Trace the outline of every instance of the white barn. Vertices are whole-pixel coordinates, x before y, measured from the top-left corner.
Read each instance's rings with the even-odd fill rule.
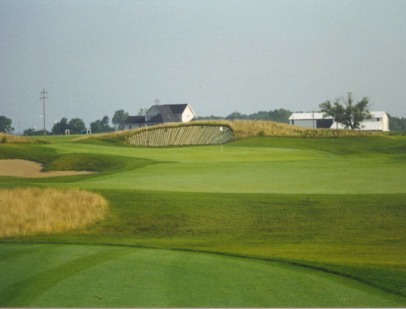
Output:
[[[333,117],[328,116],[324,118],[323,113],[317,112],[313,112],[309,113],[293,113],[289,118],[289,124],[294,125],[300,126],[308,128],[323,128],[340,129],[344,129],[345,127],[343,124],[334,122]],[[382,111],[371,111],[371,119],[364,120],[361,124],[360,130],[371,131],[389,131],[389,118],[386,112]]]
[[[126,121],[124,128],[125,130],[154,125],[166,123],[177,122],[188,122],[195,118],[195,112],[189,104],[166,104],[164,105],[154,105],[150,107],[144,116],[129,116]]]

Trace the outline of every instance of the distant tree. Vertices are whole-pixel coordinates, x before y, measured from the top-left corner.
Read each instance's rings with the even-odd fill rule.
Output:
[[[390,131],[406,131],[406,118],[404,118],[392,117],[391,115],[387,115],[389,116],[389,127]]]
[[[333,104],[329,101],[323,102],[319,106],[325,117],[330,116],[334,118],[334,121],[343,124],[346,128],[355,129],[359,129],[362,121],[372,118],[368,108],[369,102],[367,98],[364,97],[362,100],[355,104],[354,105],[351,93],[348,93],[348,97],[346,98],[337,99]]]
[[[278,110],[270,111],[260,111],[252,114],[246,115],[247,114],[242,114],[236,111],[227,116],[226,119],[231,120],[241,119],[260,120],[266,120],[278,122],[288,123],[291,112],[287,110],[283,109],[276,109]],[[210,116],[213,118],[214,120],[214,116]]]
[[[103,127],[101,123],[101,120],[97,120],[95,121],[90,123],[90,128],[93,134],[94,133],[100,133],[104,132],[103,129]]]
[[[42,135],[44,134],[44,130],[37,130],[34,128],[30,128],[23,131],[23,133],[24,136],[35,136]],[[48,135],[48,132],[45,133]]]
[[[60,135],[65,134],[65,130],[69,129],[69,126],[67,118],[63,117],[60,122],[55,123],[51,131],[52,131],[52,133],[56,135]]]
[[[125,122],[129,115],[127,111],[126,113],[123,109],[116,111],[112,119],[112,123],[115,125],[118,130],[123,130]]]
[[[148,110],[148,108],[140,108],[139,113],[138,111],[137,116],[144,116]]]
[[[278,110],[270,111],[260,111],[256,113],[248,115],[248,119],[257,120],[266,120],[278,122],[288,123],[289,121],[289,117],[291,114],[291,112],[287,110],[283,109],[276,109]]]
[[[209,116],[199,116],[194,119],[199,120],[215,120],[224,119],[224,117],[217,116],[213,115]]]
[[[114,129],[109,126],[109,118],[108,116],[104,116],[101,120],[97,120],[91,123],[90,122],[90,126],[92,133],[97,133],[110,132],[114,130]]]
[[[270,112],[263,111],[259,111],[259,112],[252,114],[248,115],[247,119],[248,118],[254,120],[270,120]]]
[[[248,119],[248,116],[244,114],[242,114],[239,112],[236,111],[232,113],[225,118],[229,120],[244,119]]]
[[[269,113],[270,120],[278,122],[287,123],[289,123],[289,117],[291,116],[292,112],[288,110],[284,109],[280,108],[282,109],[277,109],[273,111],[269,111],[268,113]]]
[[[74,118],[70,120],[68,126],[69,129],[71,134],[79,134],[86,130],[85,124],[83,120],[79,118]]]
[[[0,116],[0,132],[8,133],[12,133],[14,130],[15,129],[11,126],[13,121],[5,116]]]

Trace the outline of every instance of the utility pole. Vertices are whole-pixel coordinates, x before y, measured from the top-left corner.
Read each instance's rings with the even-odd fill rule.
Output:
[[[46,135],[46,126],[45,109],[45,99],[49,98],[48,97],[47,94],[48,94],[46,90],[44,89],[41,91],[41,95],[40,100],[44,101],[43,102],[43,121],[44,131],[44,135]]]

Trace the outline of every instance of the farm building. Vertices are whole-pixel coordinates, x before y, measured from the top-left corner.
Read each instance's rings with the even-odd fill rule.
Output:
[[[294,125],[310,128],[322,128],[341,129],[345,128],[343,124],[334,122],[333,117],[329,116],[325,117],[324,118],[323,113],[318,112],[304,113],[298,112],[300,113],[293,113],[289,118],[289,124]],[[389,118],[386,112],[382,111],[371,111],[371,119],[364,120],[361,124],[360,130],[373,131],[389,131]]]
[[[164,105],[154,105],[146,112],[145,116],[129,116],[126,121],[124,128],[126,130],[133,129],[141,127],[174,122],[187,122],[191,121],[195,117],[195,113],[192,108],[189,104],[166,104]]]

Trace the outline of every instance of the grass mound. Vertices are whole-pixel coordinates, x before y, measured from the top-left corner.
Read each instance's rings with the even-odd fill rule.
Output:
[[[289,137],[332,137],[355,136],[373,135],[372,133],[364,131],[348,130],[317,129],[312,129],[271,121],[247,120],[236,120],[234,121],[223,121],[224,123],[229,125],[233,130],[235,134],[235,138],[238,139],[260,136],[266,136],[270,137],[274,136]]]
[[[54,281],[54,274],[71,274],[71,266],[78,270],[85,266],[81,257],[78,261],[65,261],[67,247],[59,254],[49,254],[57,243],[85,244],[83,251],[93,250],[95,244],[104,245],[109,256],[113,245],[130,250],[130,246],[193,251],[199,259],[204,251],[246,257],[248,261],[255,259],[271,260],[303,265],[354,279],[393,293],[406,296],[406,245],[404,240],[406,211],[406,136],[334,130],[313,131],[326,138],[302,138],[299,131],[297,137],[265,137],[267,133],[259,121],[252,125],[254,138],[242,138],[248,130],[249,121],[234,122],[233,130],[239,139],[223,146],[148,148],[126,147],[125,140],[136,131],[128,131],[102,137],[98,135],[84,143],[76,143],[66,140],[47,145],[17,144],[0,144],[0,157],[21,157],[35,159],[53,169],[87,169],[94,164],[103,171],[91,176],[67,177],[37,180],[0,177],[0,187],[57,186],[81,188],[100,192],[109,202],[109,211],[104,220],[87,228],[59,233],[7,238],[0,239],[3,260],[11,261],[0,273],[4,281],[0,280],[0,300],[11,299],[0,306],[18,306],[11,300],[28,300],[21,295],[26,292],[42,302],[20,303],[20,306],[50,306],[51,290],[57,291],[54,298],[59,300],[63,290],[55,290],[66,286],[65,278],[57,277]],[[192,285],[199,276],[206,278],[209,270],[223,271],[225,266],[211,265],[203,269],[196,265],[184,272],[192,280],[178,279],[182,286],[175,286],[175,291],[167,291],[159,276],[152,275],[167,259],[157,262],[157,251],[152,250],[148,258],[154,265],[140,267],[145,276],[134,270],[137,260],[119,259],[107,276],[101,282],[123,282],[123,276],[114,271],[120,266],[124,275],[134,271],[134,275],[128,276],[126,283],[136,283],[137,278],[151,278],[129,290],[129,295],[150,285],[152,291],[163,289],[162,295],[193,295],[193,290],[185,292],[184,286]],[[29,280],[14,279],[22,264],[13,249],[18,246],[25,252],[30,250],[61,259],[63,266],[49,269],[39,275],[35,267],[40,259],[21,254],[28,266],[20,274]],[[247,292],[242,298],[245,302],[229,304],[217,303],[212,306],[272,307],[274,303],[266,301],[259,303],[249,297],[264,284],[254,280],[252,286],[240,289]],[[71,286],[77,289],[65,295],[77,295],[76,290],[86,293],[89,283],[107,273],[104,262],[99,272],[83,272],[82,278],[74,277]],[[323,286],[314,293],[318,299],[314,306],[340,307],[348,304],[326,294]],[[304,299],[308,294],[302,281],[294,280],[283,289]],[[179,266],[185,264],[176,255],[172,260],[177,263],[165,273],[165,282],[172,283],[180,273]],[[227,272],[202,283],[207,292],[200,294],[212,297],[212,282],[227,276]],[[120,296],[112,295],[112,302],[105,306],[134,307],[135,303],[119,303]],[[91,295],[84,295],[82,300],[106,296],[97,283]],[[234,286],[244,280],[237,274],[236,279],[231,281],[230,291],[236,291],[235,295],[242,295]],[[85,257],[85,265],[94,266],[94,256]],[[48,243],[49,251],[40,251],[38,243]],[[39,292],[30,292],[43,283],[49,284]],[[252,272],[255,278],[263,272],[259,268]],[[177,305],[163,302],[151,306]],[[60,306],[75,306],[70,303],[60,302]],[[89,307],[99,307],[101,303],[90,303]],[[276,307],[296,303],[275,303]],[[361,135],[355,137],[343,136],[348,133]],[[78,301],[77,306],[87,306],[85,302]],[[191,306],[206,305],[194,301]],[[223,293],[219,293],[219,300],[225,300]],[[274,299],[285,295],[276,292]],[[272,291],[269,287],[262,296]],[[355,306],[368,306],[357,302]],[[107,286],[105,291],[115,290]],[[314,305],[302,302],[302,306]],[[116,285],[119,294],[123,291]],[[285,126],[297,130],[301,128]]]
[[[195,308],[332,308],[339,307],[362,308],[379,307],[384,308],[405,307],[405,298],[395,296],[348,279],[307,268],[253,259],[244,259],[223,255],[117,246],[86,246],[59,244],[36,244],[32,246],[25,244],[2,244],[2,255],[13,256],[2,260],[2,280],[0,280],[0,307],[9,308],[15,307],[26,308]]]
[[[46,143],[46,141],[41,141],[43,140],[35,139],[30,137],[11,135],[13,134],[8,134],[0,132],[0,144],[2,143],[6,144],[7,143],[13,144],[22,143]]]
[[[215,144],[227,142],[232,139],[236,140],[257,137],[343,137],[380,135],[376,133],[354,130],[311,129],[272,121],[248,120],[199,120],[186,123],[172,123],[104,134],[94,134],[90,136],[85,136],[74,139],[77,141],[102,141],[117,144],[117,143],[134,145],[139,146],[167,146],[190,145]],[[227,128],[231,133],[227,131],[222,134],[217,135],[212,132],[205,134],[200,133],[196,135],[193,129],[186,129],[189,127],[215,127],[216,134],[219,127]],[[178,128],[185,128],[185,134]],[[145,134],[152,132],[156,134]]]
[[[104,198],[97,194],[85,191],[74,189],[46,189],[28,188],[20,189],[4,189],[0,190],[0,238],[46,233],[46,234],[81,228],[91,224],[104,218],[107,208],[107,202]]]

